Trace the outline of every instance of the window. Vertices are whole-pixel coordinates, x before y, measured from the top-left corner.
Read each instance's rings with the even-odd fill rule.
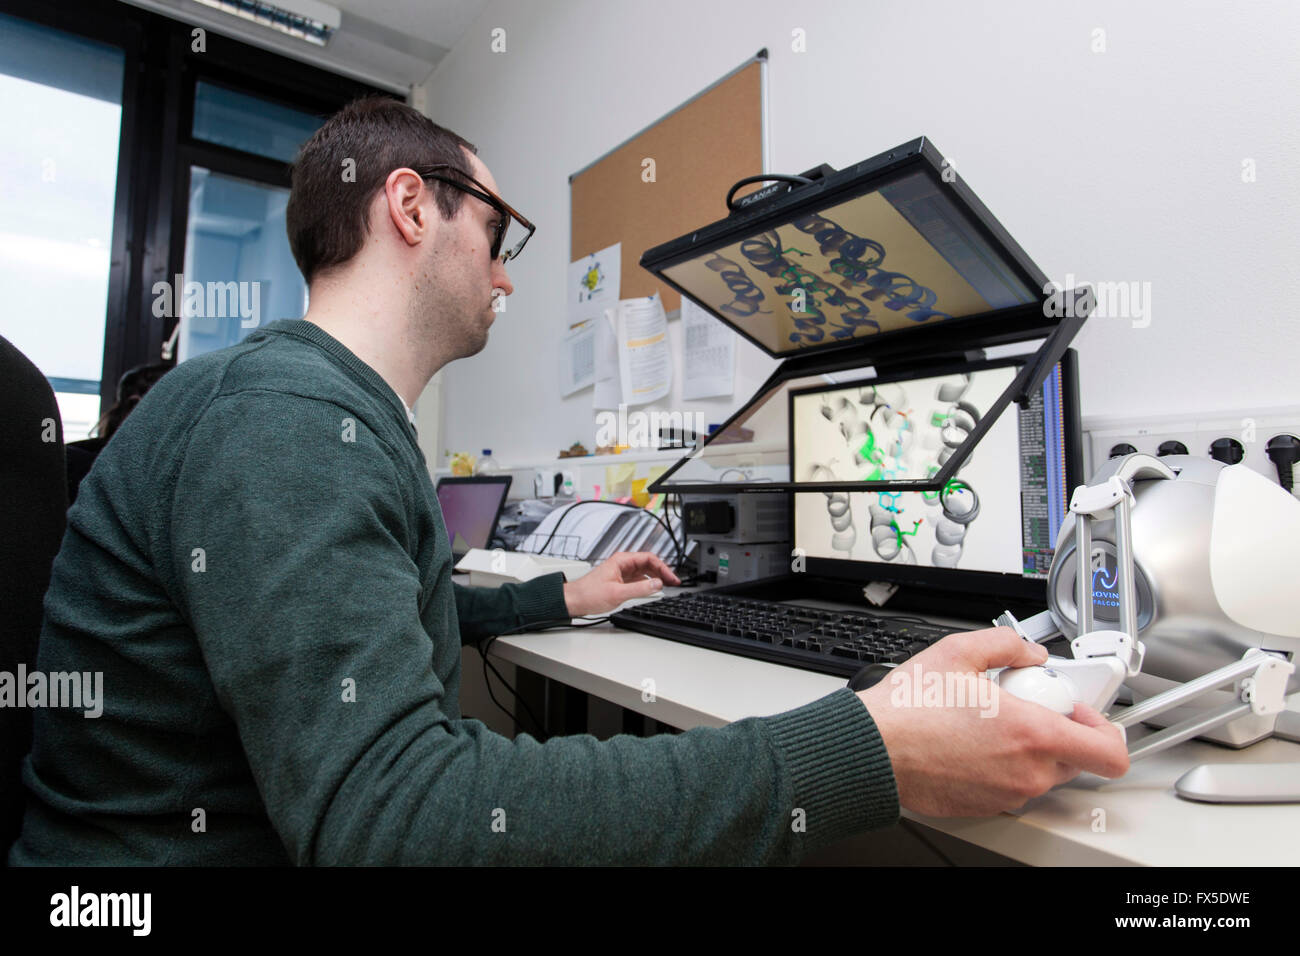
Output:
[[[285,216],[289,193],[288,166],[302,144],[324,121],[320,116],[201,80],[195,83],[192,137],[182,151],[182,159],[190,161],[185,189],[188,199],[183,251],[184,283],[194,295],[177,293],[179,324],[177,359],[182,360],[236,343],[261,325],[279,318],[300,318],[307,309],[307,289],[288,245]]]
[[[254,305],[258,324],[304,314],[306,289],[290,254],[284,224],[291,161],[303,141],[332,113],[355,97],[387,92],[208,31],[203,50],[194,49],[190,25],[130,4],[85,0],[0,0],[0,265],[0,286],[7,293],[0,332],[31,358],[56,387],[67,442],[83,439],[115,399],[118,380],[131,368],[159,362],[165,342],[176,341],[173,357],[183,358],[236,342],[250,331]],[[203,308],[186,313],[186,282],[203,285]],[[170,290],[164,303],[158,293],[159,282]]]
[[[320,117],[282,106],[257,97],[225,89],[200,80],[196,85],[192,136],[197,139],[288,163],[294,159],[299,148],[322,123]]]
[[[184,295],[177,358],[181,360],[236,343],[261,325],[276,318],[299,318],[306,312],[307,288],[288,247],[285,216],[290,190],[215,173],[197,165],[190,170],[190,193],[184,275],[186,283],[195,282],[202,296]]]
[[[86,438],[99,416],[100,398],[122,108],[125,55],[121,50],[0,14],[0,260],[0,287],[5,289],[5,309],[0,315],[0,332],[29,357],[54,386],[67,442]]]

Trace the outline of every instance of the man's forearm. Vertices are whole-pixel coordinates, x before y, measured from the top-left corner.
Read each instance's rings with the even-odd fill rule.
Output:
[[[844,690],[785,714],[646,739],[620,735],[602,743],[589,735],[556,738],[543,744],[524,734],[511,742],[474,720],[433,725],[413,739],[380,740],[354,764],[326,803],[313,842],[287,841],[297,863],[401,863],[550,865],[791,864],[816,848],[860,831],[892,825],[898,814],[897,794],[887,753],[869,715],[851,691]]]
[[[529,624],[568,620],[571,616],[566,602],[562,574],[557,572],[525,582],[506,584],[496,588],[453,586],[460,629],[461,644],[475,644],[486,637]]]

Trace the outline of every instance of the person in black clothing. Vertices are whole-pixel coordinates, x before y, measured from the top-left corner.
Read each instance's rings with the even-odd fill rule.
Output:
[[[75,501],[79,484],[89,471],[99,453],[113,434],[148,391],[173,366],[161,363],[136,367],[125,373],[119,382],[115,403],[104,414],[96,426],[96,437],[69,443],[66,447],[68,501],[69,507]]]
[[[47,379],[23,353],[0,336],[0,672],[15,673],[20,664],[34,669],[43,610],[43,599],[49,583],[52,564],[64,534],[67,509],[62,427],[55,395]],[[25,792],[20,780],[20,765],[32,742],[32,710],[4,706],[0,710],[0,847],[11,843],[18,835]]]

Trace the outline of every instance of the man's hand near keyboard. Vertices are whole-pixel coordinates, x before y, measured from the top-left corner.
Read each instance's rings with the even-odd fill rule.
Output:
[[[681,583],[676,574],[658,556],[648,552],[619,552],[609,557],[581,577],[564,585],[564,599],[571,615],[577,617],[611,611],[630,599],[650,596],[663,589],[664,585],[675,586]]]

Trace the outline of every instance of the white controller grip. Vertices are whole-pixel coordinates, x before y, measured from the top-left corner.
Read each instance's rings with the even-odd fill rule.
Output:
[[[1067,716],[1073,713],[1077,689],[1068,677],[1051,668],[1043,666],[1029,666],[1018,668],[1007,668],[997,674],[995,680],[1004,691],[1027,701],[1035,703]]]
[[[1049,657],[1046,665],[1003,669],[993,679],[1007,692],[1023,699],[1033,701],[1065,715],[1072,714],[1075,701],[1084,703],[1103,713],[1112,706],[1126,674],[1125,664],[1116,657],[1102,657],[1083,660]]]

